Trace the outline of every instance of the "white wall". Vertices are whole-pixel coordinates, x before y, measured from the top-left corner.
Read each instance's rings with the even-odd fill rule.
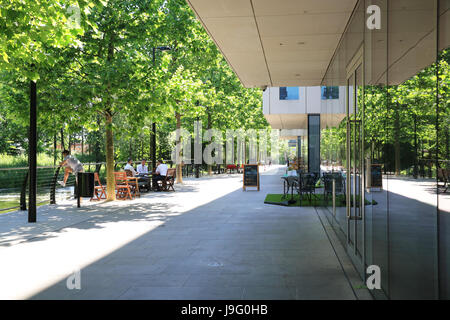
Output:
[[[325,114],[329,113],[334,114],[345,114],[345,87],[341,86],[339,90],[339,99],[333,100],[321,100],[321,86],[316,86],[312,87],[299,87],[299,100],[279,100],[279,87],[271,87],[266,89],[263,94],[263,114]]]

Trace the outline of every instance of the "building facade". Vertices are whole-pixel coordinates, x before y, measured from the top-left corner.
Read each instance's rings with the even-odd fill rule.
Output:
[[[321,169],[320,148],[320,129],[337,126],[346,116],[345,101],[345,86],[315,86],[313,87],[274,87],[266,88],[263,93],[263,113],[266,119],[273,129],[280,129],[280,138],[287,139],[295,139],[297,142],[297,156],[303,165],[303,168],[310,172],[320,173]],[[307,147],[302,149],[302,145]]]
[[[376,266],[381,272],[381,288],[371,291],[375,298],[402,299],[450,299],[450,198],[446,184],[450,170],[449,139],[450,108],[448,75],[450,36],[450,0],[328,0],[316,1],[302,0],[266,1],[213,1],[187,0],[244,85],[266,89],[264,96],[266,117],[274,128],[314,131],[316,143],[320,143],[320,161],[344,173],[344,200],[317,210],[324,210],[362,278],[367,278],[367,267]],[[321,101],[310,106],[301,102],[302,94],[307,98],[309,89],[299,89],[298,94],[288,87],[314,87],[316,92],[325,86],[324,96],[332,98],[339,91],[339,114],[335,113],[336,99],[320,99],[321,93],[314,96]],[[320,113],[320,118],[307,119]],[[319,123],[321,132],[317,135]]]

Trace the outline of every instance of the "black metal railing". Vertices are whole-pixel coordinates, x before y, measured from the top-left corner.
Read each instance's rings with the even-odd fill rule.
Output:
[[[0,168],[0,213],[8,211],[19,210],[27,210],[27,199],[29,172],[28,167],[21,167],[19,168]],[[57,199],[68,199],[74,196],[75,179],[73,175],[69,175],[65,188],[58,184],[58,180],[63,180],[64,170],[59,166],[41,166],[37,168],[37,204],[46,204],[44,203],[56,204]],[[197,165],[193,163],[182,165],[182,177],[200,177],[208,174],[208,165],[205,164]],[[95,162],[93,163],[84,163],[83,166],[86,172],[98,172],[102,183],[106,183],[106,162]],[[226,172],[224,165],[212,165],[212,174],[218,174]],[[126,162],[124,161],[117,161],[114,166],[116,171],[122,170]],[[176,167],[172,160],[162,160],[171,168]],[[152,170],[150,163],[149,170]]]

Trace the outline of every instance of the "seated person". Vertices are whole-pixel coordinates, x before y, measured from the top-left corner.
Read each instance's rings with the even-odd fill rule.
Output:
[[[140,187],[144,188],[146,191],[150,190],[150,180],[148,174],[148,167],[146,164],[146,159],[142,159],[141,164],[140,163],[137,167],[137,171],[139,178],[139,183]]]
[[[153,187],[157,190],[155,191],[161,191],[158,181],[160,181],[164,179],[167,174],[168,168],[166,164],[164,164],[162,160],[158,160],[156,169],[153,175],[152,182]]]
[[[128,158],[128,161],[124,168],[124,170],[128,170],[132,172],[133,177],[137,175],[137,173],[134,168],[133,166],[133,162],[131,158]]]
[[[146,159],[142,159],[141,164],[140,163],[137,167],[137,170],[138,174],[148,174],[148,168],[146,164]]]
[[[62,153],[64,159],[60,164],[60,166],[64,166],[65,168],[64,180],[62,181],[58,181],[59,184],[64,187],[65,186],[70,173],[72,172],[75,176],[77,179],[77,174],[78,172],[82,172],[84,171],[83,166],[80,161],[73,156],[72,156],[68,150],[63,150]]]

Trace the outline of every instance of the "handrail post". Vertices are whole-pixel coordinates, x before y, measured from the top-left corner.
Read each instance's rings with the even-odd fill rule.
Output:
[[[28,170],[27,170],[24,181],[23,181],[20,198],[20,210],[24,211],[27,210],[26,199],[26,193],[27,185],[29,174]]]
[[[56,186],[57,180],[61,166],[57,166],[59,167],[57,168],[53,178],[52,181],[50,195],[50,204],[56,204]]]

